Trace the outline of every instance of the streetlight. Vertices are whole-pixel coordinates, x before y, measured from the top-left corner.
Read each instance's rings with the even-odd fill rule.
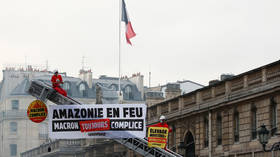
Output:
[[[265,151],[268,151],[265,149],[267,142],[268,144],[268,139],[269,131],[267,130],[265,125],[263,124],[262,123],[260,130],[258,131],[259,137],[259,142],[262,144],[264,152]]]
[[[274,143],[270,149],[268,150],[266,150],[266,144],[268,143],[269,137],[269,130],[267,130],[265,125],[263,124],[262,123],[260,130],[258,131],[259,137],[259,141],[262,145],[263,147],[263,151],[268,152],[273,151],[280,150],[280,142],[278,142]]]

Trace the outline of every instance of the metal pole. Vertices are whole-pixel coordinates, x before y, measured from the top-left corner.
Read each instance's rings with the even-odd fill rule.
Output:
[[[208,148],[209,151],[208,156],[211,157],[212,157],[212,123],[211,119],[212,121],[211,115],[211,111],[209,111],[209,120],[208,121],[209,125],[208,123],[209,131],[208,129],[209,133],[208,137],[210,138],[208,140],[209,144],[208,142],[209,150]]]
[[[121,96],[121,87],[120,83],[121,77],[121,23],[122,9],[122,0],[119,0],[119,96]]]

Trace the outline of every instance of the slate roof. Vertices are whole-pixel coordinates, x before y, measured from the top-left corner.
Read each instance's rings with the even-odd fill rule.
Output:
[[[67,92],[69,96],[76,98],[90,98],[95,99],[96,97],[96,84],[98,83],[102,88],[103,98],[103,102],[115,102],[116,99],[118,99],[118,79],[109,77],[103,77],[100,79],[93,79],[93,83],[92,88],[89,88],[88,84],[84,81],[79,78],[64,76],[63,77],[64,84],[63,87]],[[141,92],[137,89],[136,85],[128,80],[121,80],[121,88],[123,92],[123,96],[124,100],[133,100],[140,101],[142,100],[141,96]],[[11,95],[30,95],[26,92],[30,83],[28,79],[24,79],[21,83],[14,88],[10,94]],[[43,76],[39,76],[32,79],[43,81],[46,83],[51,84],[51,75],[45,75]],[[85,87],[85,90],[81,92],[80,87],[82,83]],[[129,87],[131,91],[131,93],[126,93],[126,88]],[[67,91],[66,86],[70,87]]]
[[[11,95],[28,95],[28,93],[26,91],[28,87],[30,84],[29,80],[25,78],[20,84],[15,87],[17,88],[14,88],[10,94]]]
[[[0,82],[0,98],[1,100],[1,95],[3,84],[4,80]]]

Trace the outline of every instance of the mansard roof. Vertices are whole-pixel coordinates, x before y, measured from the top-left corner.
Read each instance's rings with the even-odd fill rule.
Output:
[[[10,94],[11,95],[28,95],[28,93],[26,91],[28,87],[30,84],[30,83],[26,77],[22,82],[15,87]]]
[[[93,83],[91,89],[89,86],[87,82],[82,80],[79,78],[64,76],[63,75],[63,79],[64,83],[63,88],[67,91],[68,95],[75,98],[96,98],[96,84],[97,84],[101,87],[103,95],[104,101],[102,102],[115,102],[116,98],[118,98],[118,79],[106,78],[105,80],[104,78],[98,79],[93,79]],[[123,91],[125,100],[135,100],[139,101],[142,100],[141,96],[141,92],[137,89],[136,85],[128,80],[121,80],[121,90]],[[29,80],[26,78],[14,88],[10,94],[11,96],[20,95],[30,95],[27,93],[27,89],[30,84]],[[44,76],[39,76],[32,79],[37,80],[43,81],[46,83],[51,84],[51,79],[52,75],[42,75]],[[131,91],[131,94],[125,93],[125,88],[129,86]],[[85,85],[85,90],[81,91],[80,87],[81,83]],[[66,88],[66,84],[69,85],[69,89],[65,89]],[[111,87],[114,85],[116,88]]]

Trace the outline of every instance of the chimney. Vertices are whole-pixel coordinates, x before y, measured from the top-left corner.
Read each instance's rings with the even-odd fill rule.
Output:
[[[128,80],[135,84],[138,89],[141,93],[141,98],[144,99],[144,84],[143,79],[144,81],[144,76],[139,73],[135,74],[133,74],[132,77],[128,78]]]
[[[87,82],[87,83],[90,89],[91,87],[92,89],[92,74],[91,70],[80,70],[79,77],[81,79],[86,82]]]
[[[148,107],[152,106],[154,104],[164,101],[163,93],[160,91],[149,91],[145,93],[146,102],[147,106]]]
[[[234,74],[221,74],[220,79],[222,81],[223,81],[230,78],[234,76]]]
[[[170,99],[175,97],[181,95],[181,93],[180,84],[176,83],[169,83],[166,85],[165,94],[166,99]]]
[[[209,82],[209,86],[216,84],[220,82],[220,81],[216,79],[214,80],[210,80]]]

